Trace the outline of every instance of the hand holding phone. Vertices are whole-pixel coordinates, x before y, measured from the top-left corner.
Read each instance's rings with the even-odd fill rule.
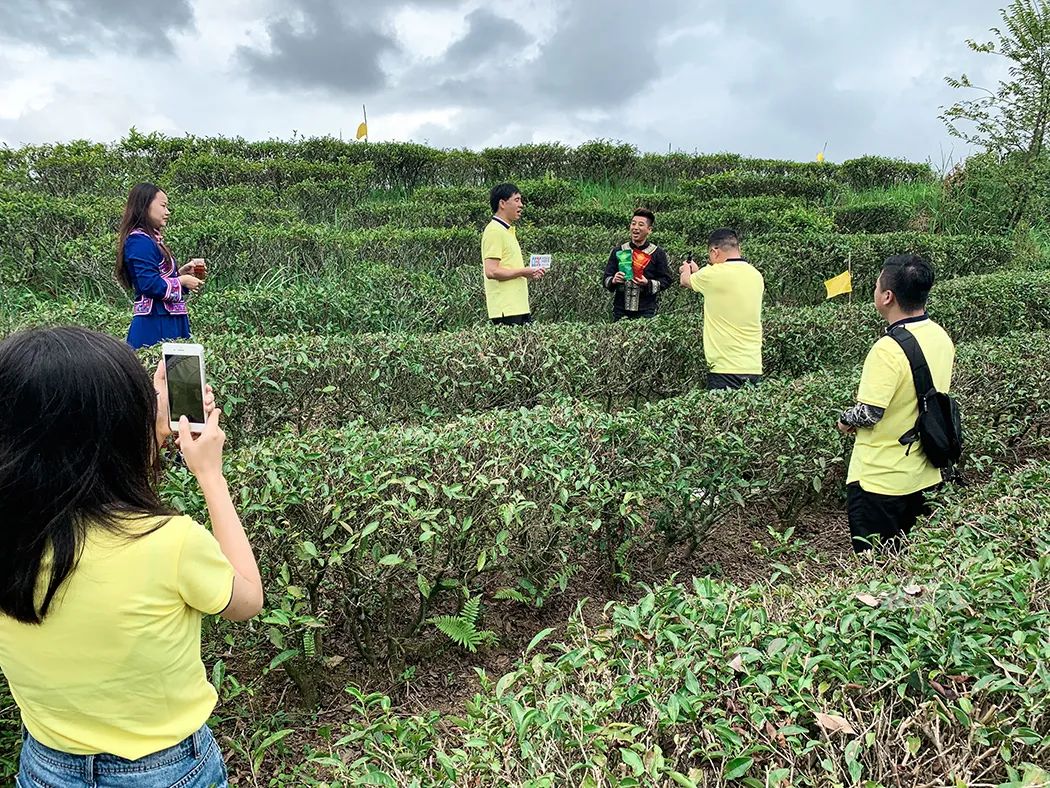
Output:
[[[185,343],[163,343],[162,348],[167,394],[168,418],[171,432],[178,431],[180,418],[185,417],[188,421],[188,425],[193,432],[202,432],[207,422],[205,407],[205,389],[204,350],[202,345]]]
[[[177,443],[185,461],[187,467],[201,483],[222,477],[222,453],[226,435],[218,424],[221,412],[218,408],[208,413],[207,424],[199,435],[192,434],[189,424],[184,415],[178,424]]]

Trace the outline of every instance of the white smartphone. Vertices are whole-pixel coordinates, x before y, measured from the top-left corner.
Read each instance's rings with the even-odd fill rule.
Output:
[[[163,343],[162,352],[166,374],[170,425],[173,432],[178,432],[180,417],[186,416],[192,429],[196,432],[203,431],[206,421],[204,406],[205,387],[204,348],[201,344],[178,343]]]

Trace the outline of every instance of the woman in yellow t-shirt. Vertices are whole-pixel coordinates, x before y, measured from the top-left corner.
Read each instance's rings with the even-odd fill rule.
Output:
[[[222,475],[223,432],[209,391],[207,425],[199,436],[182,420],[177,441],[204,494],[214,534],[164,505],[157,494],[159,447],[170,435],[163,364],[151,380],[132,350],[118,339],[85,329],[66,327],[23,331],[0,341],[0,517],[4,530],[4,548],[0,553],[0,665],[21,713],[24,729],[17,786],[225,786],[224,761],[206,724],[217,695],[208,682],[200,651],[201,616],[218,613],[231,620],[246,620],[262,609],[263,593],[256,562]]]

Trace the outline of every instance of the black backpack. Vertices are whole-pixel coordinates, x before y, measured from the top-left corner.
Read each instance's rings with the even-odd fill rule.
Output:
[[[918,405],[918,416],[915,426],[898,439],[901,444],[908,447],[906,457],[914,443],[918,441],[930,462],[936,467],[942,469],[951,468],[960,458],[963,445],[963,437],[960,412],[956,402],[951,396],[936,390],[924,355],[914,335],[902,326],[897,326],[887,332],[902,348],[910,364]]]

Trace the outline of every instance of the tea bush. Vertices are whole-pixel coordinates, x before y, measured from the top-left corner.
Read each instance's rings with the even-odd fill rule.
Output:
[[[823,200],[835,194],[840,187],[835,182],[818,174],[790,172],[778,174],[729,171],[681,183],[681,190],[699,199],[714,199],[727,197],[788,196],[819,200]]]
[[[871,233],[898,232],[906,230],[913,217],[914,211],[912,207],[897,200],[885,199],[836,207],[833,211],[834,227],[839,232],[854,232]]]
[[[1050,690],[1047,594],[1050,563],[1050,465],[1040,464],[1001,474],[979,488],[954,490],[901,558],[876,566],[845,566],[830,577],[815,577],[802,566],[795,583],[771,588],[761,584],[745,589],[699,577],[644,589],[638,602],[608,604],[597,620],[578,611],[558,642],[542,631],[516,665],[502,676],[483,674],[481,689],[454,720],[433,710],[412,716],[391,709],[389,698],[348,687],[351,712],[331,753],[321,751],[297,773],[381,785],[557,785],[568,775],[579,785],[786,786],[919,784],[934,779],[954,784],[1042,785],[1050,778],[1045,769],[1050,727]]]
[[[269,636],[277,652],[299,651],[297,666],[312,662],[301,653],[303,633],[310,631],[315,661],[324,659],[326,638],[352,644],[362,661],[376,665],[418,658],[433,645],[425,623],[431,615],[458,610],[454,600],[479,594],[538,606],[565,589],[581,565],[597,566],[608,578],[625,580],[640,567],[659,565],[674,549],[696,550],[710,529],[739,508],[775,500],[782,527],[790,527],[808,506],[839,494],[844,444],[834,427],[834,410],[852,402],[858,374],[819,373],[721,397],[702,392],[613,414],[574,402],[527,410],[503,410],[421,427],[396,426],[376,431],[357,421],[333,430],[279,435],[231,453],[226,466],[232,489],[240,490],[240,509],[270,582]],[[1020,334],[960,346],[953,390],[963,404],[967,427],[967,461],[973,467],[1016,459],[1045,449],[1050,420],[1050,345],[1046,334]],[[191,515],[207,517],[198,488],[184,468],[168,474],[167,496]]]
[[[374,427],[441,420],[498,409],[529,407],[564,398],[589,401],[612,410],[676,396],[704,386],[707,372],[702,349],[702,316],[667,316],[645,323],[625,321],[613,325],[557,324],[516,331],[490,327],[427,335],[388,332],[349,337],[291,335],[269,338],[239,334],[198,334],[209,350],[208,373],[225,400],[226,431],[234,443],[261,437],[291,425],[298,431],[337,426],[353,419]],[[851,367],[860,362],[885,326],[870,306],[771,309],[765,318],[764,366],[767,377],[797,378],[813,371]],[[945,325],[958,343],[1025,330],[1050,330],[1050,274],[1031,274],[1018,278],[1003,275],[965,278],[958,287],[937,292],[930,306],[930,315]]]
[[[913,163],[898,159],[873,156],[866,156],[844,162],[839,169],[839,177],[850,188],[860,191],[868,189],[885,188],[903,184],[930,182],[935,179],[931,166],[927,163]]]

